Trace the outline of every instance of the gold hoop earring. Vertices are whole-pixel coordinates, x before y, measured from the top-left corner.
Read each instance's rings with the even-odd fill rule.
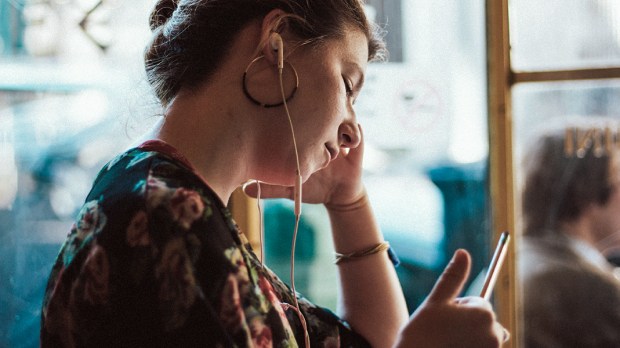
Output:
[[[255,104],[263,107],[268,108],[282,106],[284,103],[284,101],[277,103],[273,104],[262,103],[253,97],[249,92],[247,88],[246,81],[246,77],[248,72],[254,63],[265,57],[261,55],[250,62],[246,68],[243,75],[242,82],[242,88],[244,93],[247,98]],[[296,70],[289,62],[285,60],[284,63],[290,67],[294,74],[295,80],[295,86],[293,90],[289,96],[284,100],[288,102],[293,98],[296,93],[299,84],[299,80],[298,75]]]

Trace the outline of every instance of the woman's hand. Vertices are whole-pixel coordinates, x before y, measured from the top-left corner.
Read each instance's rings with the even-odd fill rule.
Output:
[[[414,313],[405,327],[401,331],[397,347],[431,347],[435,348],[448,347],[474,347],[478,348],[493,347],[500,347],[509,337],[508,332],[497,321],[495,315],[489,302],[479,297],[457,298],[468,276],[471,262],[469,254],[463,250],[457,250],[453,258],[440,277],[427,298]]]
[[[362,164],[364,148],[364,141],[362,131],[360,126],[360,144],[355,148],[342,148],[337,158],[326,167],[314,173],[304,183],[302,189],[302,201],[305,203],[312,203],[317,204],[321,203],[334,206],[346,206],[357,201],[365,195],[365,190],[361,180],[362,174]],[[261,183],[261,198],[286,198],[293,199],[294,189],[290,186],[288,187]],[[251,197],[257,197],[257,187],[256,183],[249,183],[243,187],[244,192]]]

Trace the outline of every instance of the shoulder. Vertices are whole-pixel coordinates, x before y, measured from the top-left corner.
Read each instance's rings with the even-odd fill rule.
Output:
[[[178,231],[189,231],[194,224],[205,224],[214,216],[214,212],[221,209],[213,192],[193,174],[191,170],[175,160],[155,151],[146,151],[135,147],[118,156],[101,169],[76,219],[66,244],[75,248],[65,248],[69,259],[82,248],[90,244],[90,240],[95,239],[105,248],[115,252],[145,244],[147,240],[151,242],[157,233],[160,242]],[[220,224],[226,228],[225,217]]]
[[[518,251],[517,258],[519,265],[519,270],[520,276],[527,279],[537,274],[579,267],[579,256],[571,248],[569,243],[565,239],[560,237],[556,238],[531,237],[525,236],[521,241]]]
[[[526,311],[557,313],[579,312],[583,316],[591,315],[596,318],[601,312],[615,312],[615,317],[620,318],[620,283],[611,272],[606,273],[581,258],[568,247],[550,246],[539,241],[525,240],[523,251],[528,251],[520,255],[519,273],[523,288],[524,306]]]
[[[106,209],[116,210],[117,214],[134,211],[137,206],[148,211],[155,209],[163,205],[170,205],[174,209],[185,206],[186,202],[198,210],[207,205],[221,203],[212,190],[189,168],[182,162],[157,151],[149,151],[138,148],[134,148],[127,151],[110,161],[100,172],[86,201],[96,200],[102,203]],[[122,211],[118,211],[117,207],[123,207]]]
[[[547,268],[542,272],[536,273],[523,282],[523,302],[524,329],[526,341],[533,346],[616,346],[620,341],[620,335],[617,329],[620,324],[620,289],[617,284],[608,277],[596,271],[567,266],[557,266]]]

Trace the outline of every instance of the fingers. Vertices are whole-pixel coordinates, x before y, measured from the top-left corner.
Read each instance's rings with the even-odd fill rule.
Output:
[[[260,198],[284,198],[293,199],[294,191],[294,187],[288,187],[276,185],[272,185],[264,183],[260,183]],[[250,197],[254,198],[258,197],[259,188],[256,180],[248,183],[244,184],[242,188],[244,193]]]
[[[467,307],[471,310],[475,310],[478,309],[483,311],[477,311],[478,315],[478,321],[474,320],[470,317],[470,322],[484,323],[492,322],[492,335],[496,337],[496,342],[500,342],[500,344],[507,342],[510,338],[510,332],[497,321],[495,314],[490,303],[482,298],[477,296],[470,296],[468,297],[455,299],[453,303],[457,304],[461,308]],[[486,314],[482,313],[486,312]]]
[[[505,328],[500,325],[502,333],[501,339],[502,337],[502,343],[505,343],[509,341],[511,336],[509,331]]]
[[[471,265],[471,258],[468,252],[462,249],[458,249],[455,253],[451,261],[446,267],[428,296],[427,301],[432,302],[441,302],[452,301],[458,296],[462,289],[464,284],[468,277]]]
[[[509,341],[511,336],[509,331],[505,328],[499,323],[495,322],[493,329],[495,335],[500,343],[500,345]]]
[[[357,126],[359,130],[359,136],[360,140],[358,146],[350,148],[343,148],[344,155],[351,160],[356,160],[361,161],[364,151],[364,137],[362,128],[360,124],[357,125]]]
[[[465,307],[474,307],[483,308],[491,312],[494,311],[490,302],[478,296],[467,296],[469,297],[458,298],[454,300],[454,303]]]

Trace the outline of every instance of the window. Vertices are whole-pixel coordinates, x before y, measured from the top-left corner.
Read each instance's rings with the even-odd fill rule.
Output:
[[[491,187],[494,211],[494,224],[497,229],[507,228],[515,231],[517,237],[514,244],[519,246],[521,222],[519,192],[523,174],[520,165],[524,146],[538,127],[559,118],[566,119],[573,116],[603,116],[618,117],[617,110],[620,100],[618,81],[620,74],[620,57],[617,15],[618,7],[615,1],[556,1],[504,0],[487,2],[489,49],[489,119],[491,139]],[[515,277],[515,261],[513,257],[499,285],[498,300],[500,318],[513,329],[512,347],[517,347],[523,344],[519,324],[523,318],[518,310],[520,304],[519,279]]]

